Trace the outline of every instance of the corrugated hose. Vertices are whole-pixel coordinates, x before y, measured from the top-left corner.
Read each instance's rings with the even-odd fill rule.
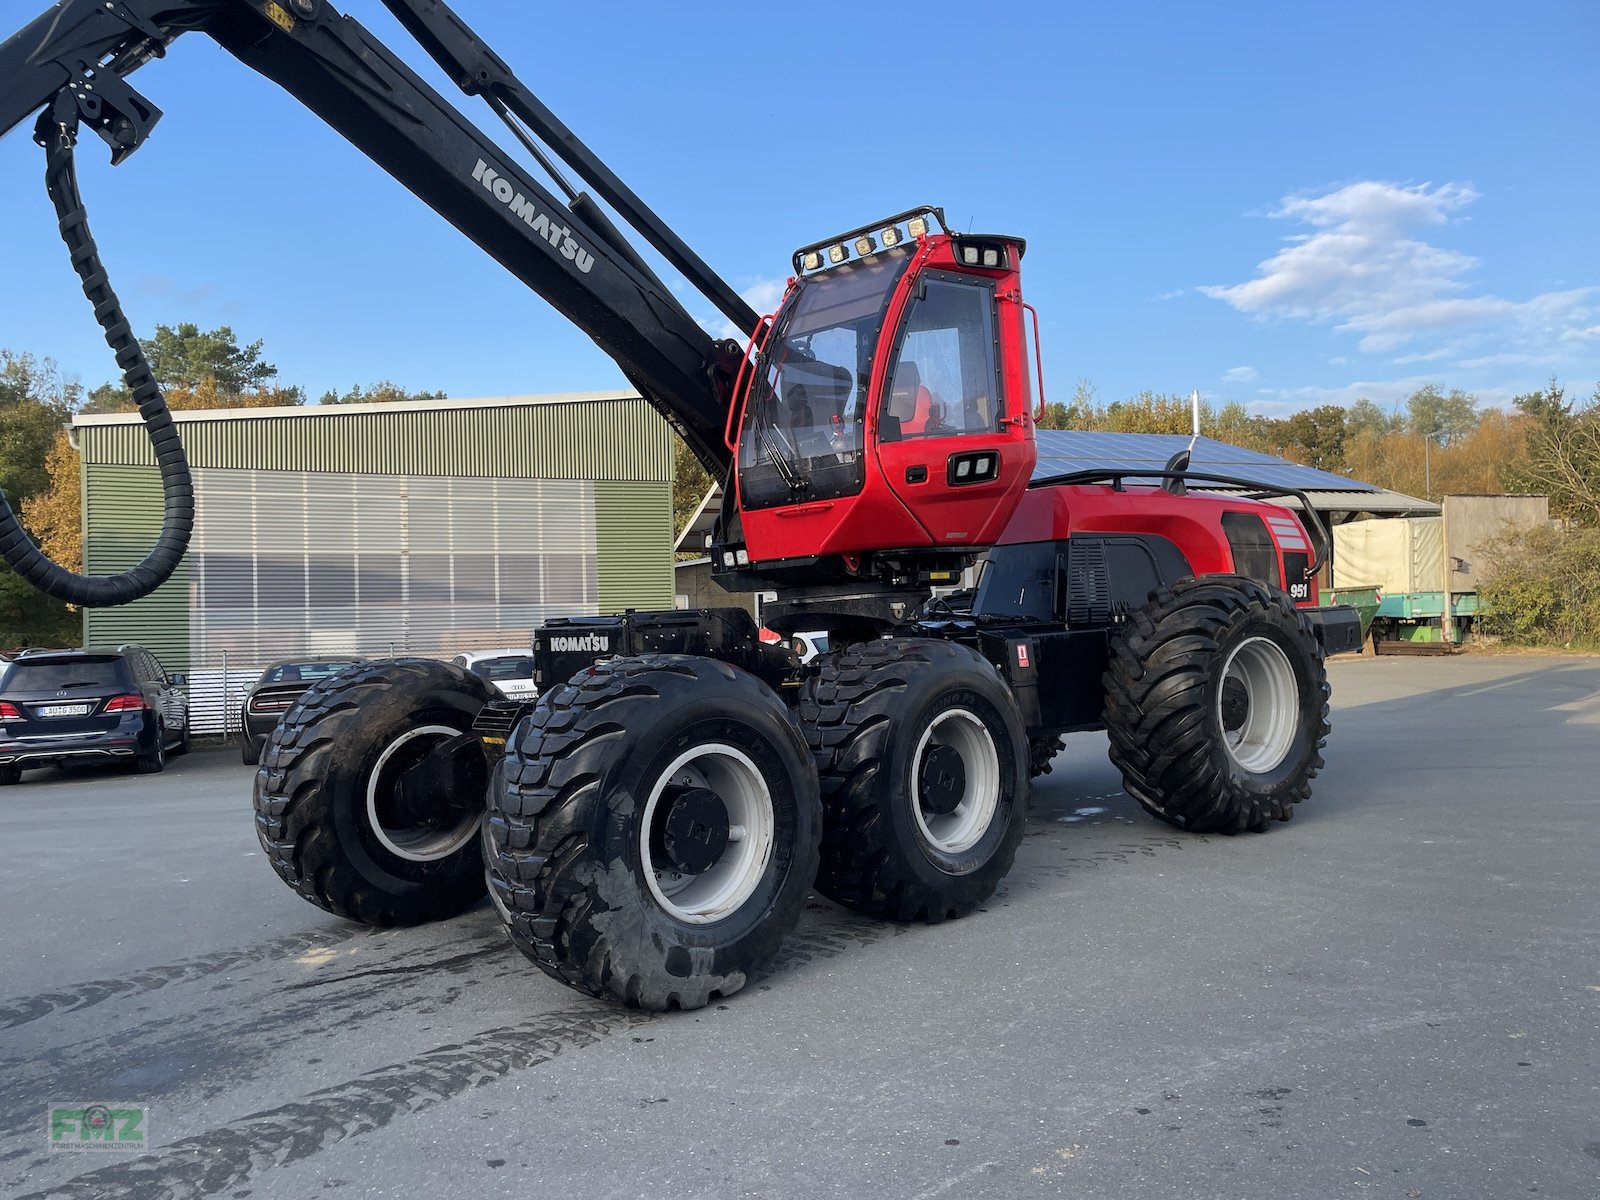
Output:
[[[150,437],[163,484],[163,523],[156,545],[139,564],[120,574],[104,576],[79,575],[50,560],[26,533],[7,499],[0,490],[0,554],[11,568],[38,590],[60,600],[90,608],[125,604],[150,594],[173,574],[188,546],[194,523],[194,494],[188,462],[163,395],[112,288],[92,236],[78,188],[74,157],[79,122],[68,105],[57,103],[42,116],[36,136],[47,154],[46,182],[72,262]]]

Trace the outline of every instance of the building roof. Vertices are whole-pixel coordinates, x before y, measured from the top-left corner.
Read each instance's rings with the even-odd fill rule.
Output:
[[[1191,445],[1189,435],[1113,433],[1037,430],[1038,462],[1032,477],[1036,480],[1076,471],[1103,468],[1147,467],[1159,471],[1176,454]],[[1191,469],[1219,474],[1239,476],[1303,490],[1375,492],[1377,487],[1339,474],[1300,465],[1286,459],[1205,437],[1194,439]]]
[[[446,411],[640,400],[639,393],[631,389],[551,394],[534,394],[455,399],[399,401],[327,405],[268,406],[251,408],[207,408],[174,410],[171,414],[174,422],[183,423],[289,417],[311,419],[370,413]],[[71,421],[72,428],[142,423],[139,413],[76,414]]]

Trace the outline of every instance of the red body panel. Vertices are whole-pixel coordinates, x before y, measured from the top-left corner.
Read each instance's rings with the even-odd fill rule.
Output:
[[[1311,543],[1295,513],[1284,507],[1250,499],[1192,492],[1179,497],[1155,486],[1129,486],[1121,491],[1105,484],[1033,488],[1026,493],[1000,539],[1000,544],[1060,540],[1082,533],[1123,533],[1156,535],[1168,539],[1183,553],[1196,575],[1232,573],[1235,569],[1232,550],[1221,522],[1225,512],[1252,512],[1262,517],[1278,549],[1280,571],[1283,565],[1284,540],[1295,541],[1284,519],[1291,518],[1309,555]],[[1317,582],[1311,579],[1307,597],[1297,602],[1304,607],[1318,604]]]

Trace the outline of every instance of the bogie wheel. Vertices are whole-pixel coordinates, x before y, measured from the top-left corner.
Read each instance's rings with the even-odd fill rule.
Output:
[[[465,739],[480,708],[496,695],[487,682],[453,665],[424,658],[372,663],[316,683],[295,702],[266,741],[253,787],[258,839],[277,873],[304,898],[327,911],[374,926],[414,925],[455,915],[483,897],[484,889],[479,833],[490,766],[478,743]]]
[[[1320,641],[1284,593],[1242,576],[1206,576],[1156,590],[1113,643],[1104,683],[1111,759],[1123,775],[1125,790],[1156,818],[1194,832],[1265,831],[1272,820],[1289,821],[1295,804],[1309,796],[1311,781],[1323,764],[1320,752],[1329,734],[1329,693]]]
[[[507,754],[494,774],[484,835],[490,891],[515,945],[547,974],[585,992],[649,1010],[692,1009],[740,990],[795,926],[817,866],[820,816],[815,772],[799,729],[779,697],[755,677],[715,660],[679,654],[611,659],[546,692],[508,740]]]
[[[1015,700],[990,663],[965,646],[939,640],[895,638],[865,642],[828,657],[802,690],[799,712],[819,770],[824,806],[824,836],[817,890],[849,908],[895,919],[935,922],[965,915],[989,897],[1010,868],[1024,831],[1030,775],[1029,748]]]

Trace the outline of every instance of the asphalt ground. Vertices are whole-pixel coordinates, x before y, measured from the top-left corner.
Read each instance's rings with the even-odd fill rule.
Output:
[[[1313,799],[1265,836],[1188,837],[1150,820],[1120,791],[1101,735],[1076,736],[1036,787],[1029,833],[1011,877],[985,911],[940,927],[887,926],[816,900],[772,969],[740,995],[700,1012],[650,1017],[586,999],[545,978],[508,946],[487,904],[444,926],[375,933],[322,914],[281,885],[256,846],[248,805],[249,774],[232,749],[197,752],[153,778],[104,769],[35,773],[0,794],[0,1194],[10,1197],[301,1197],[1058,1196],[1152,1200],[1168,1197],[1597,1197],[1600,1178],[1600,658],[1467,657],[1333,662],[1334,733]],[[47,1105],[92,1100],[149,1104],[151,1149],[144,1157],[48,1152]]]

